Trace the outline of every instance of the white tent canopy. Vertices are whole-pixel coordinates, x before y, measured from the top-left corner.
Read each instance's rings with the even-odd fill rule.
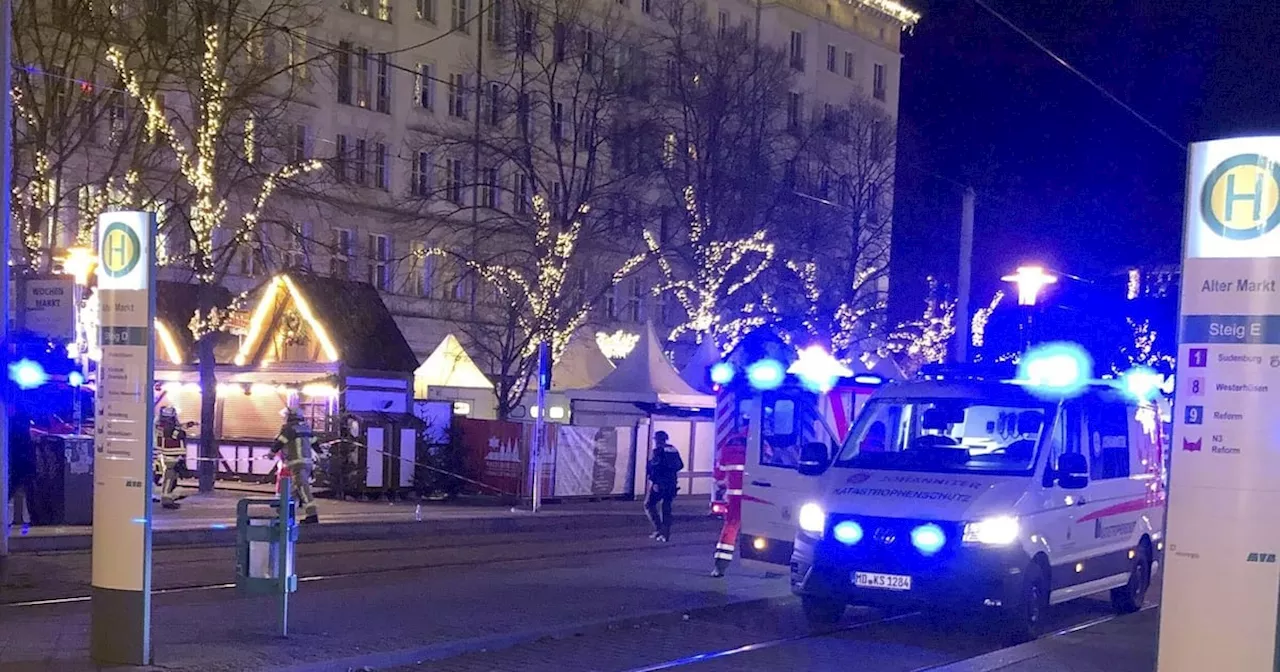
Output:
[[[617,368],[601,351],[595,341],[587,336],[586,332],[581,332],[572,338],[559,359],[552,367],[552,390],[565,390],[591,388],[611,374]]]
[[[467,353],[460,342],[453,334],[448,334],[426,360],[419,366],[414,375],[415,398],[426,398],[428,387],[444,387],[470,389],[493,389],[493,384],[482,372]]]
[[[708,381],[709,369],[722,359],[720,350],[716,345],[712,336],[708,335],[704,339],[685,366],[681,371],[681,378],[694,388],[707,392]]]
[[[591,388],[568,391],[569,398],[575,400],[647,403],[694,408],[714,408],[714,397],[699,392],[686,382],[668,360],[662,349],[662,343],[656,335],[650,322],[641,333],[640,340],[632,352],[618,364],[616,369]]]

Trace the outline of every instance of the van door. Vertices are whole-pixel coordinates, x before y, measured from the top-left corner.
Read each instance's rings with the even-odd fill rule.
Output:
[[[1096,401],[1085,406],[1086,445],[1089,453],[1090,477],[1089,486],[1083,493],[1082,510],[1076,521],[1075,530],[1087,557],[1085,574],[1089,580],[1099,580],[1128,573],[1129,565],[1128,553],[1138,538],[1136,533],[1142,517],[1150,506],[1150,494],[1146,477],[1134,477],[1135,438],[1131,434],[1137,408],[1113,401]],[[1143,467],[1136,464],[1139,474]]]
[[[1081,514],[1082,502],[1087,501],[1083,495],[1089,490],[1067,490],[1057,484],[1052,474],[1058,469],[1061,456],[1068,453],[1087,455],[1083,447],[1083,430],[1080,406],[1076,403],[1066,403],[1059,407],[1045,448],[1048,452],[1047,467],[1039,509],[1031,515],[1028,532],[1041,538],[1052,554],[1050,559],[1053,580],[1051,590],[1058,590],[1075,585],[1074,566],[1088,552],[1077,531],[1076,520]]]
[[[830,444],[829,436],[815,436],[815,423],[819,424],[816,395],[801,390],[785,389],[743,397],[739,403],[739,411],[748,423],[748,445],[742,509],[743,524],[742,533],[747,539],[764,538],[765,549],[756,548],[754,553],[742,550],[744,556],[784,565],[789,563],[791,546],[797,530],[798,509],[811,494],[816,479],[801,475],[798,471],[801,445],[816,440]]]

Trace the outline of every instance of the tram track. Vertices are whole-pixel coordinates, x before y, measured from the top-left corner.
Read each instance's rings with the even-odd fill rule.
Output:
[[[593,555],[630,553],[638,551],[656,552],[664,549],[695,548],[706,549],[707,540],[689,540],[691,541],[585,549],[581,547],[563,551],[538,553],[516,557],[497,557],[489,559],[472,558],[397,565],[299,576],[298,583],[311,583],[434,569],[485,567],[502,564],[544,561],[579,556],[588,553]],[[49,598],[0,602],[0,609],[11,609],[81,603],[90,601],[90,595],[75,595]],[[235,589],[235,582],[225,582],[169,586],[152,590],[152,595],[170,595]],[[337,556],[368,552],[365,548],[348,551],[333,551],[303,556],[308,559],[324,555]],[[469,546],[434,548],[429,550],[447,550],[451,548],[482,549],[487,546],[509,545],[509,542]],[[386,550],[415,551],[410,547]]]

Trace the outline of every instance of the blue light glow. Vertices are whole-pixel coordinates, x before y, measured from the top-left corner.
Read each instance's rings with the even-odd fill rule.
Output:
[[[854,521],[844,521],[834,526],[832,531],[833,537],[842,543],[848,545],[854,545],[860,542],[863,538],[864,532],[860,524]]]
[[[914,528],[911,533],[911,540],[914,547],[922,554],[928,556],[934,555],[944,547],[946,542],[946,536],[942,529],[934,524],[930,523]]]
[[[712,382],[718,385],[725,385],[732,381],[736,375],[736,371],[733,365],[728,362],[720,362],[713,365],[710,369],[710,378]]]
[[[854,381],[856,384],[870,386],[879,386],[885,381],[880,376],[872,374],[861,374],[854,377]]]
[[[1126,372],[1121,377],[1125,391],[1140,401],[1149,401],[1153,399],[1159,394],[1164,383],[1164,377],[1147,367],[1137,367]]]
[[[785,372],[781,363],[772,359],[764,359],[750,365],[747,370],[747,377],[752,387],[762,390],[770,390],[775,389],[781,385],[785,378]]]
[[[790,365],[786,372],[797,375],[803,384],[809,389],[820,392],[825,392],[831,390],[840,378],[852,376],[853,372],[821,347],[814,345],[799,351],[797,360]]]
[[[85,380],[83,375],[78,371],[73,371],[68,374],[68,384],[73,387],[79,387],[84,384]]]
[[[16,384],[19,389],[26,390],[33,389],[47,383],[48,376],[40,364],[28,359],[23,359],[8,365],[9,378]]]
[[[1047,396],[1060,397],[1073,396],[1083,390],[1092,378],[1092,360],[1084,349],[1073,343],[1048,343],[1031,349],[1021,358],[1018,368],[1018,382],[1028,386],[1035,392]]]

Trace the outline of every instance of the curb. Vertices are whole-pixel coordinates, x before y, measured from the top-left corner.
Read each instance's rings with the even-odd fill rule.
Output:
[[[615,619],[577,622],[541,629],[536,629],[443,642],[418,648],[362,654],[349,657],[285,667],[269,668],[274,672],[351,672],[355,670],[375,670],[411,666],[429,662],[436,662],[472,653],[497,651],[544,639],[570,638],[586,630],[619,629],[657,620],[683,620],[711,613],[718,613],[731,610],[782,606],[796,599],[791,595],[776,597],[747,599],[717,605],[683,609],[648,612]]]
[[[461,536],[536,532],[550,529],[563,530],[612,529],[647,525],[641,511],[634,516],[610,514],[555,515],[540,517],[534,515],[485,518],[440,519],[419,521],[326,523],[301,528],[300,542],[351,541],[450,535]],[[238,534],[233,524],[199,529],[152,531],[152,548],[226,546],[235,544]],[[92,546],[92,533],[49,536],[10,536],[10,543],[13,553],[28,553],[90,550]],[[675,514],[675,522],[687,524],[710,520],[707,515]]]

